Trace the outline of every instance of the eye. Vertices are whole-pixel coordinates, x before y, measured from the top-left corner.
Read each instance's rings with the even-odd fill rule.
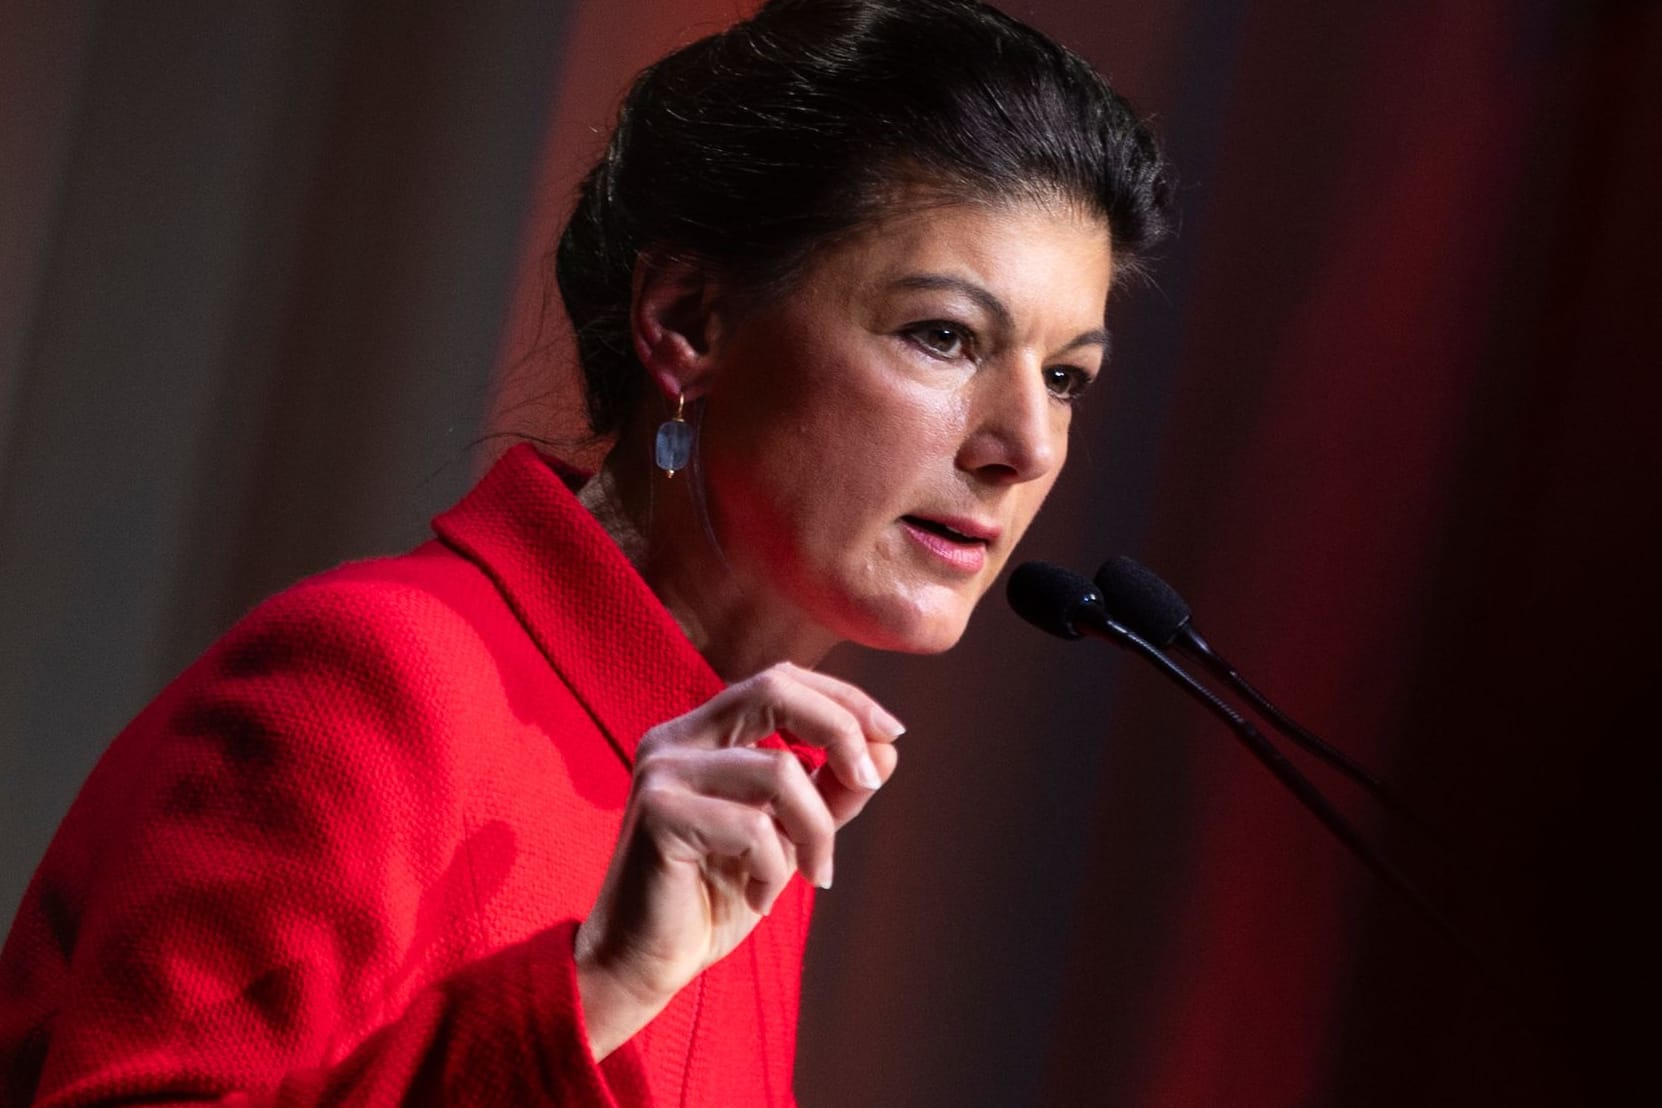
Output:
[[[946,359],[974,357],[976,344],[975,335],[968,327],[948,321],[931,320],[912,324],[902,330],[903,335],[932,355]]]
[[[1046,387],[1055,398],[1071,403],[1079,401],[1094,380],[1093,375],[1078,366],[1059,365],[1046,367],[1043,371]]]

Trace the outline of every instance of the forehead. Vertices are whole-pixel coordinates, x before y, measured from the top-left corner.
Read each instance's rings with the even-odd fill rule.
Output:
[[[922,274],[949,276],[977,284],[1015,307],[1042,307],[1080,313],[1099,323],[1112,275],[1112,249],[1107,221],[1068,203],[1020,200],[1001,202],[961,202],[906,205],[823,250],[808,266],[801,283],[821,295],[863,295],[905,285],[906,279]]]

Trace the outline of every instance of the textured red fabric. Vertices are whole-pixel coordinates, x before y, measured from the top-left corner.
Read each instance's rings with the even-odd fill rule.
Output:
[[[87,782],[33,879],[0,959],[0,1104],[66,1105],[214,1100],[237,1104],[790,1105],[800,965],[813,893],[797,878],[754,934],[599,1067],[590,1059],[575,988],[572,935],[600,887],[628,793],[632,752],[643,730],[704,702],[723,686],[613,543],[544,460],[524,446],[509,453],[460,505],[435,520],[437,539],[404,556],[350,564],[302,583],[256,608],[169,687],[118,737]]]

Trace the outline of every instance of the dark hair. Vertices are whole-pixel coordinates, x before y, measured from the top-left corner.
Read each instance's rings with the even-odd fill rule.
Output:
[[[816,247],[884,216],[906,185],[921,184],[940,200],[1066,199],[1107,220],[1119,270],[1133,269],[1168,229],[1168,189],[1164,165],[1148,127],[1086,62],[1031,28],[970,0],[771,0],[754,17],[663,58],[638,76],[626,98],[606,153],[586,178],[556,254],[556,274],[584,369],[589,420],[597,435],[616,431],[637,404],[644,374],[632,351],[630,316],[633,270],[643,249],[695,258],[752,290],[776,288],[793,276]]]

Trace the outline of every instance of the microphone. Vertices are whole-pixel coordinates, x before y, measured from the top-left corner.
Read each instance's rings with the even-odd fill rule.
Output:
[[[1007,599],[1017,614],[1038,628],[1060,638],[1076,640],[1086,635],[1107,639],[1144,657],[1176,684],[1229,726],[1237,738],[1360,863],[1422,914],[1466,958],[1491,987],[1527,1011],[1515,990],[1490,969],[1485,958],[1418,888],[1374,850],[1309,779],[1241,713],[1200,682],[1107,608],[1099,585],[1075,572],[1048,563],[1030,561],[1015,568],[1007,584]],[[1147,630],[1177,636],[1189,613],[1178,597],[1175,607],[1159,595],[1162,590],[1144,590],[1145,611],[1133,607],[1134,616],[1153,614]],[[1145,570],[1146,578],[1165,585]],[[1167,586],[1162,592],[1177,597]],[[1182,619],[1172,618],[1180,608]],[[1146,601],[1152,595],[1159,603]]]
[[[1016,566],[1007,583],[1006,593],[1008,602],[1018,615],[1043,631],[1066,640],[1076,640],[1084,636],[1079,624],[1091,625],[1106,620],[1103,599],[1096,585],[1080,575],[1053,564],[1032,561]]]
[[[1407,818],[1425,835],[1442,847],[1442,837],[1366,768],[1286,715],[1211,647],[1193,626],[1191,610],[1177,591],[1156,574],[1132,558],[1122,555],[1105,560],[1093,578],[1107,613],[1125,627],[1164,650],[1174,645],[1242,696],[1290,740],[1354,782],[1391,811]]]
[[[1108,640],[1141,655],[1239,734],[1250,732],[1268,747],[1258,730],[1238,711],[1164,655],[1155,646],[1109,615],[1099,590],[1087,577],[1053,564],[1033,561],[1020,564],[1012,573],[1007,584],[1007,600],[1018,615],[1043,631],[1064,639],[1076,640],[1088,634]],[[1285,762],[1278,750],[1268,746],[1271,756]],[[1286,767],[1302,778],[1289,762]]]

